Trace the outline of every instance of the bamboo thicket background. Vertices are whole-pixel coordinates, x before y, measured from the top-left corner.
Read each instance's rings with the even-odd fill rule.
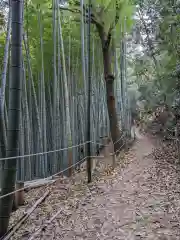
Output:
[[[67,24],[67,20],[71,17],[69,12],[61,10],[60,4],[57,0],[53,0],[52,8],[49,7],[50,1],[26,1],[24,4],[23,47],[23,57],[22,86],[20,126],[19,156],[21,156],[51,151],[66,148],[86,142],[87,115],[88,53],[87,45],[88,39],[88,26],[82,14],[79,22],[74,19]],[[92,25],[91,44],[91,76],[92,80],[91,103],[91,145],[92,155],[96,155],[103,138],[110,136],[109,123],[106,101],[106,91],[104,81],[102,55],[101,46],[99,38],[93,30]],[[71,164],[75,163],[86,156],[86,144],[72,149],[34,156],[23,157],[18,159],[17,168],[17,180],[25,181],[48,177],[66,168]],[[10,72],[11,21],[11,8],[3,0],[1,4],[1,10],[6,11],[5,18],[2,17],[0,43],[1,85],[0,98],[1,102],[0,121],[0,157],[3,158],[3,152],[6,147],[6,132],[8,121],[7,113]],[[130,132],[131,124],[127,91],[126,52],[126,38],[119,39],[119,48],[113,49],[113,62],[115,77],[115,88],[116,108],[120,127],[123,132]],[[1,172],[4,166],[4,161],[1,159]],[[72,163],[68,160],[71,153]]]

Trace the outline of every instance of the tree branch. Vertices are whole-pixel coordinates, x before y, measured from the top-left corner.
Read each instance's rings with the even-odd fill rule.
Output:
[[[118,0],[116,0],[116,15],[114,20],[109,29],[108,34],[106,42],[105,40],[104,48],[108,48],[109,47],[112,36],[112,31],[116,26],[120,18],[120,6],[122,5],[120,5]]]
[[[71,9],[66,7],[60,7],[61,10],[65,10],[73,13],[81,14],[81,10],[80,9],[76,9],[75,7],[75,9]],[[101,25],[98,21],[95,16],[95,14],[91,13],[91,23],[92,23],[96,25],[101,26]],[[84,16],[86,19],[87,22],[88,20],[88,16],[89,18],[88,14],[88,10],[84,5]]]
[[[111,32],[116,26],[120,18],[120,6],[121,6],[118,2],[118,0],[116,0],[116,14],[115,19],[111,26],[109,30],[109,33],[107,34],[111,33]]]

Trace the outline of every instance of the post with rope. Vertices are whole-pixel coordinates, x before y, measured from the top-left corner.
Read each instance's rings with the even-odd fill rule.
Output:
[[[90,122],[91,114],[91,69],[91,47],[90,42],[91,24],[91,0],[89,0],[88,9],[88,94],[87,111],[87,142],[88,140],[87,147],[87,168],[88,182],[89,184],[92,180],[91,167],[91,145],[90,141],[91,135],[91,120]]]

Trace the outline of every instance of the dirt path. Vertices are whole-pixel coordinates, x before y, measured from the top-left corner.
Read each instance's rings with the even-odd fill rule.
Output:
[[[163,189],[162,185],[167,185],[162,178],[157,178],[157,171],[155,161],[148,155],[152,152],[153,146],[150,140],[138,133],[137,132],[138,140],[126,156],[130,161],[126,168],[118,170],[118,179],[114,179],[114,184],[108,188],[106,184],[99,184],[100,189],[104,192],[98,196],[89,196],[89,201],[87,200],[81,204],[77,210],[73,212],[73,213],[63,228],[58,222],[58,220],[54,223],[54,227],[49,229],[42,239],[50,239],[50,231],[51,235],[55,235],[53,239],[73,240],[71,239],[106,240],[119,239],[128,240],[151,239],[153,240],[180,239],[180,235],[177,212],[170,209],[171,202],[169,202],[169,190]]]
[[[117,167],[115,176],[110,176],[111,181],[100,181],[90,187],[89,188],[79,202],[78,205],[69,211],[64,204],[62,207],[61,201],[58,196],[60,191],[52,192],[53,199],[49,200],[49,205],[45,202],[41,209],[37,209],[34,216],[27,223],[21,233],[29,228],[29,233],[27,237],[15,238],[18,239],[29,239],[34,230],[34,225],[42,223],[45,216],[47,216],[47,211],[42,218],[42,209],[48,209],[52,216],[52,207],[54,214],[61,208],[64,209],[65,220],[63,220],[63,212],[48,226],[46,230],[41,232],[35,239],[55,239],[70,240],[74,239],[83,240],[113,240],[117,239],[128,240],[138,240],[142,239],[155,240],[171,240],[180,239],[180,217],[179,212],[180,206],[179,185],[173,185],[172,182],[177,182],[177,173],[173,172],[169,173],[167,169],[162,167],[158,168],[159,165],[153,159],[151,155],[153,149],[153,145],[151,141],[137,132],[136,134],[138,139],[132,148],[125,157],[129,162],[124,168]]]

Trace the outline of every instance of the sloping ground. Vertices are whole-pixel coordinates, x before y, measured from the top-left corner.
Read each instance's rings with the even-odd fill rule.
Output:
[[[151,153],[153,152],[153,144],[149,139],[137,133],[139,139],[125,157],[124,162],[129,164],[119,165],[111,175],[106,175],[100,174],[88,188],[85,182],[85,175],[79,174],[79,183],[76,176],[76,182],[73,186],[65,184],[64,189],[68,188],[69,191],[63,190],[69,195],[68,199],[63,200],[64,193],[62,189],[63,183],[55,184],[51,189],[52,193],[46,200],[31,216],[27,223],[16,234],[12,239],[61,239],[65,240],[76,239],[89,239],[87,240],[104,239],[108,240],[117,239],[140,240],[138,239],[167,240],[180,239],[180,200],[179,191],[180,187],[178,173],[165,162],[153,157]],[[62,208],[61,212],[51,223],[46,222]],[[40,227],[40,230],[34,238],[29,237]],[[43,223],[47,223],[46,227]]]

